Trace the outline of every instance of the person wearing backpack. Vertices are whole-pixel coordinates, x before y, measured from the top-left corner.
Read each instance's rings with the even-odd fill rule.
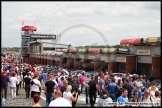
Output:
[[[142,106],[146,107],[144,106],[149,107],[153,107],[153,105],[150,105],[150,103],[154,103],[154,99],[153,98],[150,94],[150,90],[149,89],[145,89],[144,94],[144,96],[142,96],[141,101],[141,102],[148,103],[148,104],[142,105]]]

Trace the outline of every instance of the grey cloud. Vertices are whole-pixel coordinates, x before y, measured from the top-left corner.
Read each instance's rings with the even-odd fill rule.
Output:
[[[49,32],[54,26],[54,32],[59,33],[67,27],[77,24],[86,24],[94,27],[101,31],[105,35],[108,40],[110,45],[115,44],[119,44],[120,40],[123,38],[139,36],[145,36],[160,35],[160,12],[155,10],[153,5],[158,4],[147,4],[147,2],[15,2],[14,5],[10,2],[2,3],[2,27],[3,29],[2,34],[3,46],[8,45],[12,46],[17,45],[19,46],[19,44],[8,44],[8,39],[15,40],[15,43],[19,43],[15,37],[20,38],[22,21],[24,21],[24,25],[29,24],[30,19],[30,25],[33,25],[35,21],[38,32]],[[84,30],[81,28],[75,29],[68,32],[62,37],[63,43],[65,42],[70,43],[76,45],[86,45],[98,42],[98,44],[104,44],[103,40],[94,32],[88,29]],[[148,32],[149,30],[149,34],[142,34]],[[93,40],[90,42],[86,40]],[[21,6],[18,8],[16,7]]]
[[[157,1],[153,2],[149,2],[144,4],[144,8],[146,8],[152,10],[160,11],[161,10],[161,6],[160,2],[155,2]]]

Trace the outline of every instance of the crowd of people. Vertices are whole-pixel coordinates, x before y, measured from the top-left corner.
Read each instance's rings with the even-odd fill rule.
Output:
[[[19,89],[24,88],[26,96],[24,98],[29,99],[27,98],[32,98],[33,106],[40,106],[40,99],[41,91],[43,90],[46,97],[46,107],[57,106],[62,106],[75,107],[80,94],[85,94],[85,103],[91,105],[91,107],[94,107],[95,103],[100,107],[107,106],[107,107],[112,106],[107,103],[120,102],[145,102],[147,103],[154,102],[161,103],[161,96],[159,90],[156,86],[157,83],[155,81],[150,88],[145,89],[143,96],[141,89],[144,85],[145,80],[144,80],[138,75],[134,76],[130,76],[130,74],[122,75],[118,74],[116,77],[113,73],[109,72],[104,72],[102,71],[96,76],[88,74],[85,72],[82,73],[82,76],[78,76],[76,72],[67,74],[62,71],[57,71],[54,73],[47,72],[47,68],[52,67],[48,65],[32,64],[23,63],[22,60],[15,57],[12,61],[12,63],[8,63],[7,61],[3,61],[2,65],[1,78],[1,98],[7,98],[8,87],[10,87],[11,97],[14,100],[18,94],[19,96]],[[98,102],[96,102],[97,95],[98,94],[100,96]],[[58,66],[53,68],[58,69]]]

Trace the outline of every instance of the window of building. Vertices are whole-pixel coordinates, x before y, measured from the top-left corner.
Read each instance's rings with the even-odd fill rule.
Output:
[[[47,50],[45,51],[50,50],[54,51],[55,49],[56,48],[44,47],[43,50]]]

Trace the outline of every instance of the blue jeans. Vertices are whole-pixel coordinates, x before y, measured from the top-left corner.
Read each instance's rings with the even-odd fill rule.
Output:
[[[81,84],[81,93],[85,93],[85,85],[83,84]]]
[[[102,96],[102,90],[103,89],[99,88],[99,93],[101,99]]]
[[[48,107],[50,103],[53,99],[54,93],[47,93],[46,96],[46,107]]]
[[[87,88],[85,88],[86,101],[86,105],[87,104],[89,103],[88,99],[89,101],[88,97],[89,99],[88,91],[87,93]]]
[[[109,93],[109,97],[114,101],[112,102],[117,102],[116,94],[114,93]]]

